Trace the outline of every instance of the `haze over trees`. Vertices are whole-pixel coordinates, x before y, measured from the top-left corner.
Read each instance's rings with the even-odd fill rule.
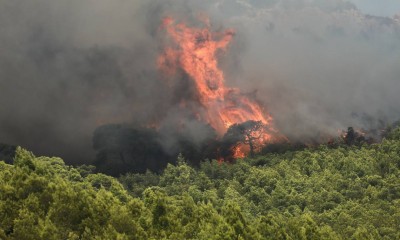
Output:
[[[274,142],[263,139],[270,129],[260,121],[245,121],[247,122],[232,125],[223,136],[218,138],[215,130],[210,126],[200,122],[196,122],[200,127],[201,137],[191,137],[184,126],[176,127],[168,126],[158,129],[118,124],[103,125],[96,129],[93,135],[93,147],[97,152],[94,164],[99,172],[115,176],[129,172],[144,173],[148,170],[159,173],[170,163],[176,163],[177,155],[182,154],[190,166],[198,167],[202,161],[214,159],[229,162],[235,162],[235,150],[244,146],[247,151],[242,153],[253,157],[257,154],[276,153],[283,153],[287,151],[300,150],[310,146],[318,146],[320,141],[306,142],[292,141],[286,138],[278,139]],[[342,137],[330,138],[327,142],[329,147],[350,146],[360,146],[364,144],[370,144],[380,139],[366,138],[363,134],[349,127]]]
[[[93,146],[97,153],[94,164],[100,172],[106,173],[115,176],[129,172],[143,173],[149,170],[156,172],[160,172],[166,167],[167,163],[175,163],[177,156],[181,153],[188,159],[190,159],[190,164],[197,167],[201,161],[205,159],[216,159],[220,142],[216,138],[215,130],[207,125],[197,122],[197,124],[201,124],[204,137],[200,138],[192,138],[187,134],[182,134],[186,129],[176,129],[169,126],[158,130],[143,127],[131,126],[127,126],[119,124],[111,124],[102,126],[96,129],[93,136]]]
[[[217,159],[230,162],[234,161],[234,150],[242,145],[248,146],[250,156],[253,156],[269,143],[262,139],[268,130],[268,126],[264,125],[261,121],[254,121],[250,120],[240,124],[233,124],[222,137],[218,138],[215,130],[209,125],[196,121],[200,128],[202,137],[192,137],[186,131],[187,129],[183,126],[167,126],[158,130],[151,128],[115,124],[103,125],[96,129],[93,135],[93,147],[97,152],[96,159],[94,164],[100,172],[106,173],[115,176],[129,172],[143,173],[147,170],[158,172],[163,170],[167,163],[175,163],[178,155],[182,154],[192,166],[199,166],[200,162],[206,159]]]

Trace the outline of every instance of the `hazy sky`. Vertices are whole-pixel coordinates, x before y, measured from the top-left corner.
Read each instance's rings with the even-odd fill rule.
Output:
[[[380,16],[393,16],[394,14],[399,13],[400,15],[400,0],[349,0],[349,1],[354,3],[361,11],[367,14],[375,15]]]

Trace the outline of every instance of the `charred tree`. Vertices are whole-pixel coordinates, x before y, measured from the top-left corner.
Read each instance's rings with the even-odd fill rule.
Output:
[[[249,154],[253,157],[255,155],[256,149],[258,149],[263,141],[261,141],[266,131],[266,126],[260,121],[255,121],[251,120],[243,123],[238,124],[234,124],[228,129],[226,133],[222,139],[222,154],[225,158],[233,155],[233,150],[241,144],[248,145],[250,150]]]

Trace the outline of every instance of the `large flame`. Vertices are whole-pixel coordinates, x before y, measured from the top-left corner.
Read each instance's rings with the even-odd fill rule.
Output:
[[[175,74],[178,69],[182,69],[194,82],[199,98],[199,100],[204,109],[203,113],[199,113],[202,120],[208,123],[222,136],[231,125],[237,123],[242,123],[251,120],[260,121],[267,126],[271,124],[272,119],[257,102],[240,93],[240,90],[236,88],[229,88],[225,86],[224,74],[218,66],[217,55],[218,50],[224,52],[234,35],[234,30],[227,30],[222,33],[209,31],[210,27],[208,21],[204,21],[205,28],[191,28],[183,23],[177,23],[171,18],[166,18],[163,22],[163,29],[165,29],[175,44],[175,46],[167,48],[158,60],[158,66],[166,74]],[[235,156],[243,156],[243,152],[239,148],[235,149]],[[263,139],[267,140],[271,138],[270,134],[265,134]]]

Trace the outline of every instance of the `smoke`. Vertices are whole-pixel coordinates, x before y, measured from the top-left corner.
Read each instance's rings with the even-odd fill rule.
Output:
[[[150,36],[145,25],[145,17],[139,14],[142,7],[140,1],[95,1],[60,1],[40,0],[27,2],[19,0],[15,1],[1,1],[0,6],[1,29],[0,40],[0,99],[2,104],[0,114],[0,141],[23,146],[42,154],[62,156],[71,162],[89,161],[92,157],[92,133],[97,126],[107,123],[130,121],[135,118],[139,121],[152,117],[157,112],[154,108],[163,102],[162,95],[159,88],[160,84],[154,76],[154,60],[157,50],[156,40]],[[149,101],[154,95],[160,96]]]
[[[400,111],[398,107],[400,83],[400,69],[396,67],[400,59],[400,23],[393,18],[384,18],[365,15],[350,3],[336,0],[326,1],[238,1],[235,14],[229,21],[229,25],[236,29],[239,40],[235,42],[232,48],[240,50],[230,52],[231,56],[226,56],[227,66],[231,66],[227,79],[240,88],[250,92],[256,89],[258,98],[264,103],[275,119],[277,127],[289,137],[299,139],[312,138],[321,134],[334,134],[339,129],[344,129],[350,126],[367,129],[386,127],[382,125],[398,120]],[[226,1],[216,8],[228,15],[231,10],[224,6]]]
[[[92,134],[97,127],[111,123],[159,124],[166,126],[175,121],[184,122],[190,139],[204,138],[204,127],[189,117],[178,105],[181,98],[187,98],[191,87],[183,77],[174,81],[172,85],[157,71],[156,60],[168,41],[159,27],[164,16],[172,16],[179,21],[185,21],[195,26],[202,24],[197,20],[200,15],[209,15],[213,30],[219,31],[234,27],[236,35],[226,54],[220,56],[220,66],[225,72],[227,85],[241,88],[243,92],[253,93],[272,115],[279,130],[293,138],[311,138],[321,133],[336,133],[337,129],[345,129],[349,126],[369,128],[381,124],[380,118],[386,122],[395,121],[399,116],[400,69],[398,65],[400,56],[400,29],[398,20],[394,18],[381,18],[365,15],[353,5],[340,0],[305,0],[301,1],[273,0],[168,1],[156,0],[143,1],[135,0],[98,0],[68,1],[37,0],[31,1],[0,1],[0,142],[26,147],[38,154],[61,156],[70,163],[89,162],[95,157],[92,148]],[[174,141],[169,134],[165,134],[165,146]]]

